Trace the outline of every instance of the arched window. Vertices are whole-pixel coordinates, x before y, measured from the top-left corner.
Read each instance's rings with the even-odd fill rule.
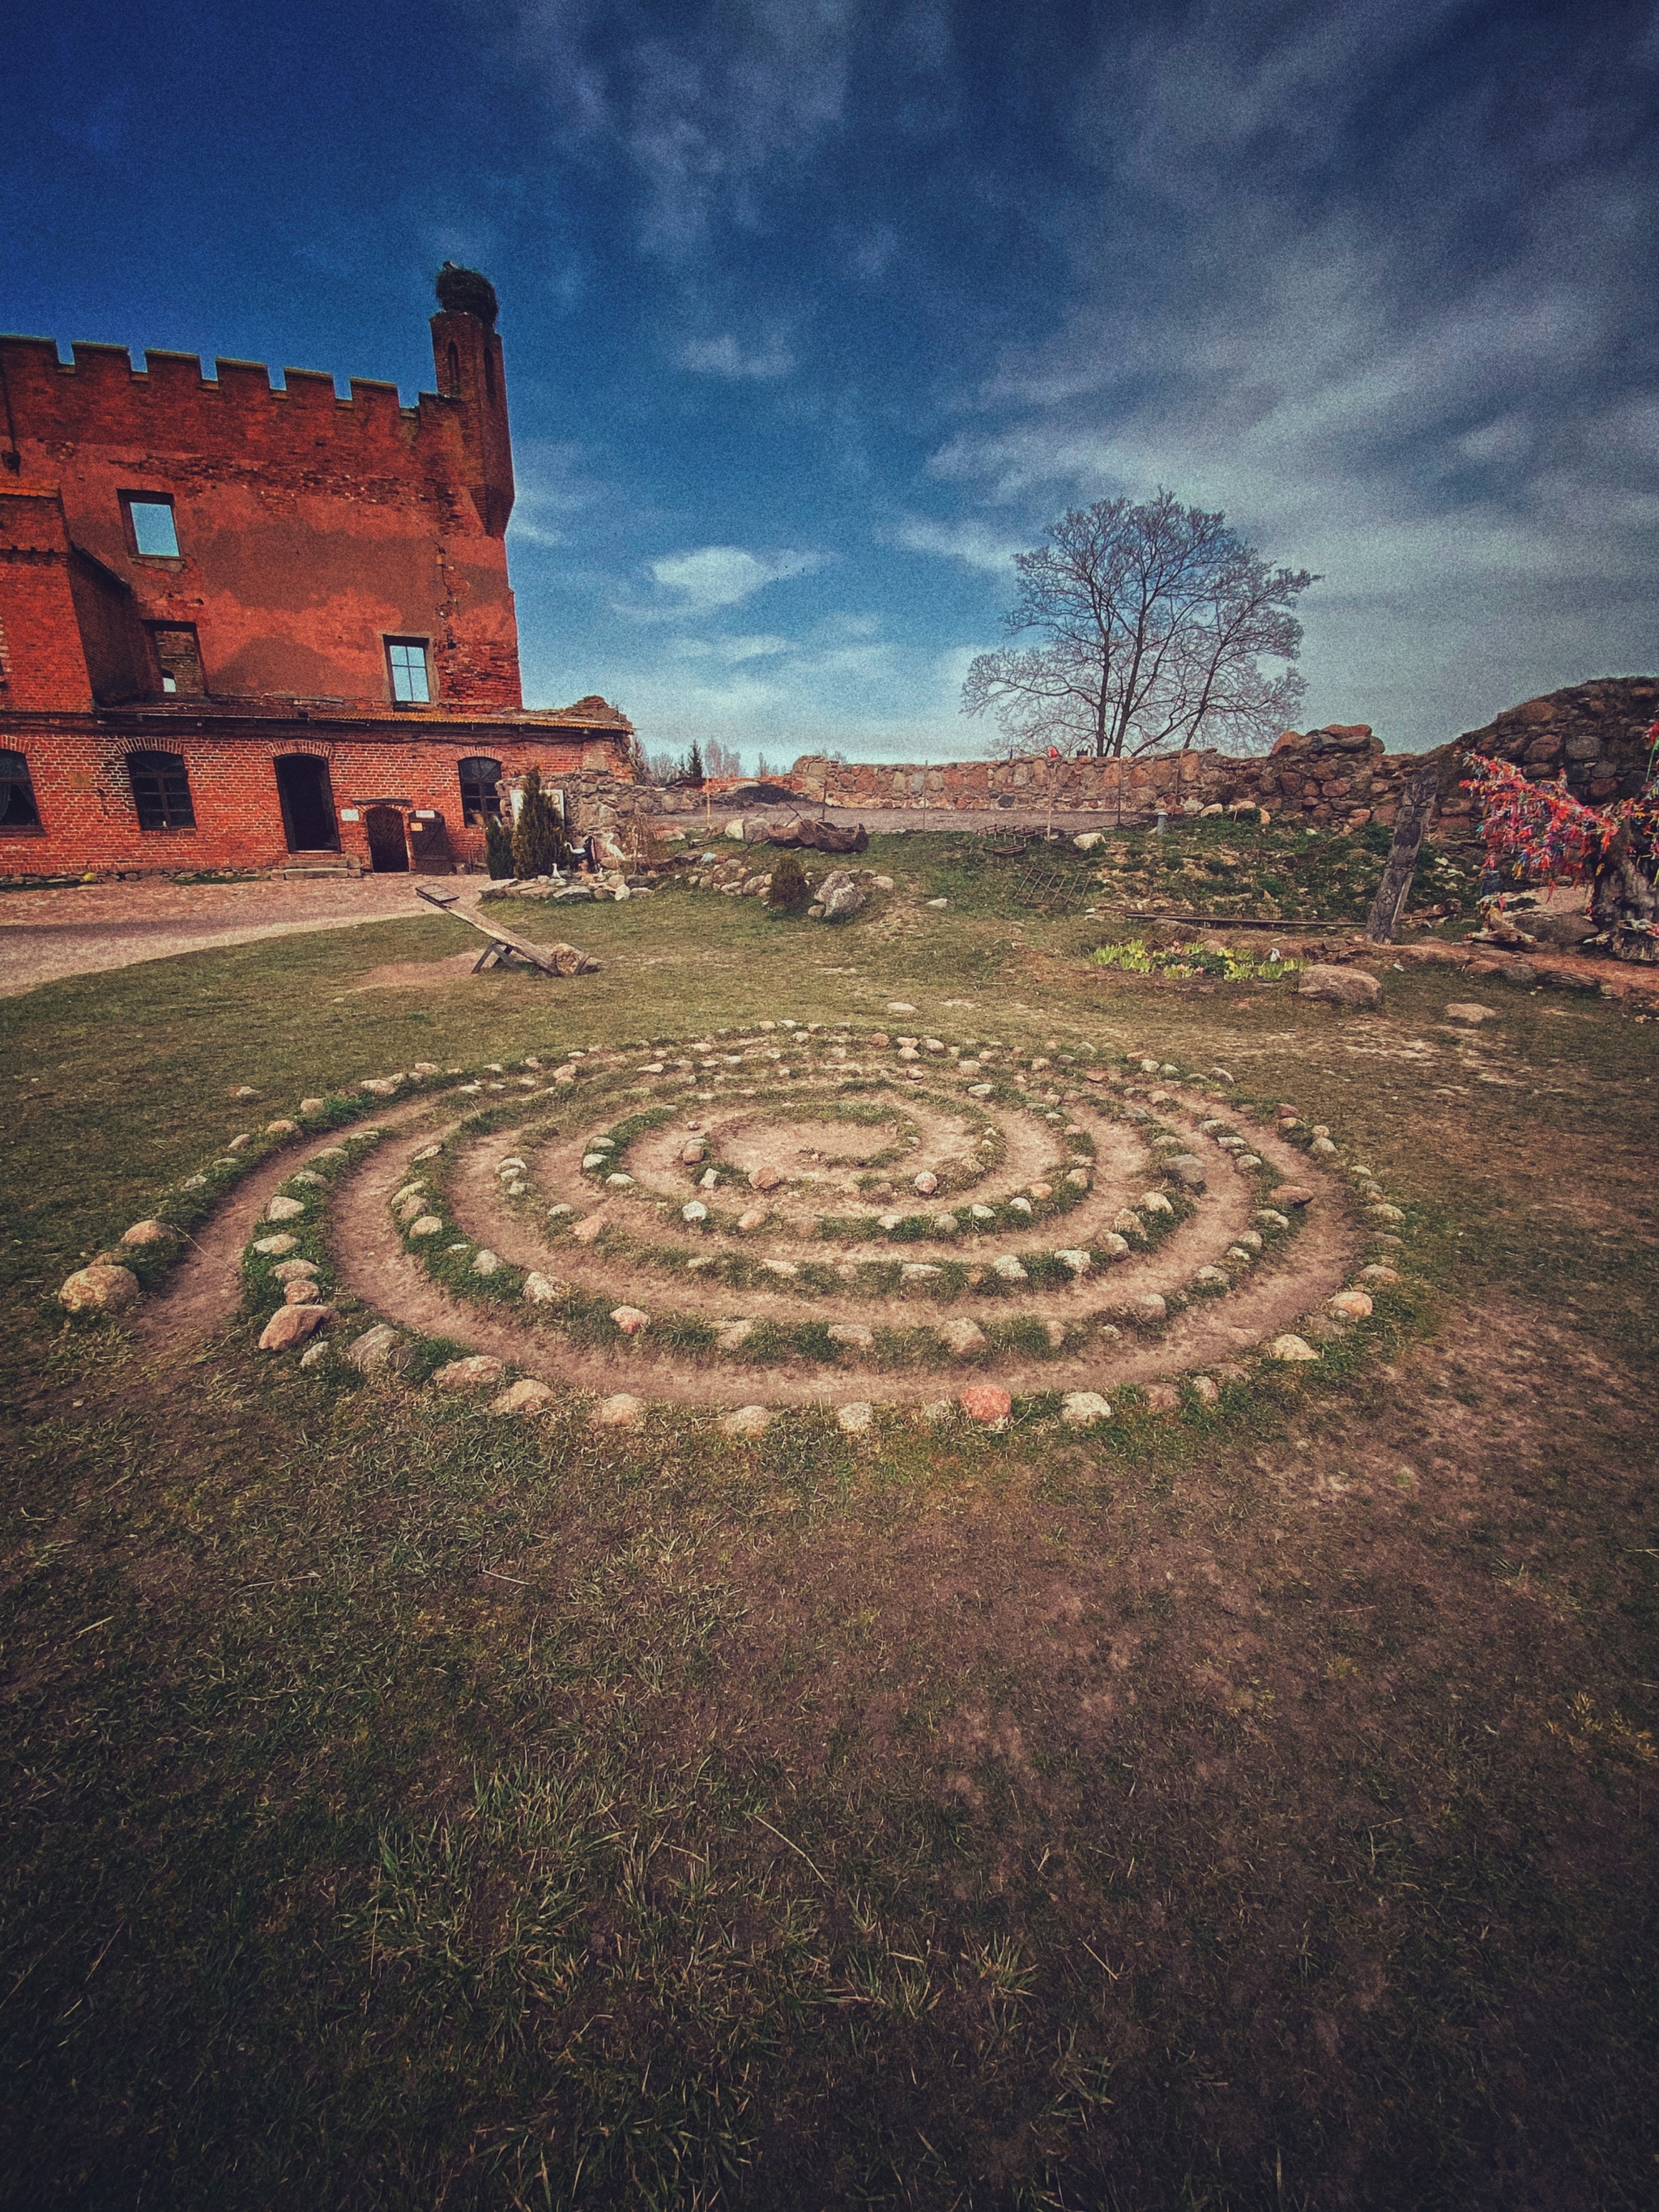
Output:
[[[196,827],[185,762],[180,755],[145,750],[127,757],[127,768],[141,831],[157,831]]]
[[[26,757],[16,750],[0,750],[0,829],[40,828],[40,818]]]
[[[502,767],[499,760],[481,757],[460,759],[459,766],[463,823],[478,826],[489,820],[500,821],[501,810],[498,787]]]

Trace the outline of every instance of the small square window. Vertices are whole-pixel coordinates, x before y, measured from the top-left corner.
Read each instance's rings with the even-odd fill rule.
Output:
[[[143,495],[125,495],[124,500],[134,550],[143,557],[180,558],[172,499]]]
[[[424,704],[431,701],[426,640],[388,638],[386,642],[392,700],[400,704]]]

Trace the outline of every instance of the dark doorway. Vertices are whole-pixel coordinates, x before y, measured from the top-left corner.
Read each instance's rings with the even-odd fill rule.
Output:
[[[377,872],[408,872],[410,864],[401,810],[380,805],[367,809],[364,818],[373,870]]]
[[[276,759],[274,764],[288,846],[290,851],[339,850],[339,840],[327,761],[315,757],[291,756]]]

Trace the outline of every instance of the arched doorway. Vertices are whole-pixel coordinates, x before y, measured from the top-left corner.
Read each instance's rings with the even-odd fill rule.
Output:
[[[338,851],[339,839],[327,761],[320,757],[295,755],[279,757],[273,762],[289,851]]]
[[[387,805],[373,805],[365,810],[364,821],[373,870],[377,872],[404,872],[409,871],[410,860],[402,811]]]

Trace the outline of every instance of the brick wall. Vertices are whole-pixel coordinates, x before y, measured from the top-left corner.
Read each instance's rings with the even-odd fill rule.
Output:
[[[433,319],[434,345],[453,387],[404,409],[394,386],[354,379],[343,402],[330,375],[293,369],[277,391],[263,365],[221,360],[210,380],[195,356],[150,351],[137,373],[123,347],[77,344],[66,365],[50,340],[0,338],[19,478],[60,492],[69,540],[126,600],[150,693],[160,692],[160,675],[142,647],[147,623],[194,626],[209,692],[222,699],[317,698],[349,705],[388,700],[386,636],[428,639],[436,696],[452,705],[512,709],[520,704],[516,628],[503,539],[514,489],[500,339],[473,315],[442,313]],[[122,493],[170,496],[180,551],[178,560],[140,556],[130,537]],[[97,695],[107,703],[131,696],[119,657],[100,670]]]
[[[70,551],[60,503],[50,489],[0,481],[0,629],[5,643],[0,659],[0,714],[11,710],[89,708],[91,700],[70,585]]]
[[[373,801],[392,803],[404,822],[416,868],[439,872],[484,865],[483,829],[463,824],[458,762],[480,755],[501,761],[504,777],[538,766],[548,787],[577,788],[584,775],[595,781],[596,746],[497,726],[443,739],[404,738],[392,732],[290,729],[201,735],[155,726],[112,730],[84,717],[8,719],[0,707],[0,747],[24,752],[42,820],[40,830],[0,830],[0,877],[276,868],[293,862],[285,832],[274,763],[294,754],[325,761],[342,854],[371,865],[366,807]],[[130,751],[177,751],[186,762],[196,823],[193,829],[141,831],[125,762]],[[437,816],[435,825],[416,823],[417,811]],[[356,822],[338,820],[342,809],[358,812]]]

